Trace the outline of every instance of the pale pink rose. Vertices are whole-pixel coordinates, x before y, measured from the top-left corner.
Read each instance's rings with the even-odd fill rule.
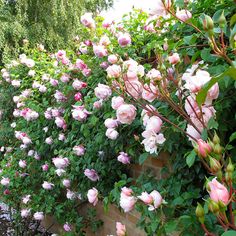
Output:
[[[32,195],[27,195],[23,197],[22,200],[23,203],[26,204],[32,200],[30,200],[31,196]]]
[[[82,24],[86,27],[91,28],[95,28],[95,22],[92,17],[92,13],[86,13],[80,17],[82,18],[80,19]]]
[[[86,77],[90,76],[92,71],[90,70],[92,69],[87,68],[83,70],[82,69],[82,74]]]
[[[142,192],[140,196],[137,197],[146,204],[149,205],[153,203],[153,197],[149,194],[146,192]]]
[[[53,187],[55,185],[46,181],[44,181],[44,183],[42,185],[43,188],[47,190],[51,190]]]
[[[56,117],[55,119],[55,123],[57,126],[57,127],[61,128],[66,129],[67,126],[65,121],[64,118],[60,117]]]
[[[32,142],[30,138],[26,136],[27,137],[23,137],[22,140],[23,144],[27,145],[32,143]]]
[[[24,168],[28,165],[27,164],[25,160],[20,160],[19,163],[19,167]]]
[[[197,142],[197,148],[198,154],[202,157],[207,157],[207,156],[212,150],[211,146],[206,142],[201,139],[198,139]]]
[[[135,118],[136,116],[136,108],[132,105],[128,104],[124,104],[120,106],[119,107],[116,112],[117,120],[123,124],[131,124]]]
[[[36,220],[40,221],[44,219],[44,215],[43,212],[36,212],[33,216],[35,220]]]
[[[151,211],[155,210],[156,209],[161,205],[163,200],[162,197],[158,191],[154,190],[150,193],[150,194],[153,199],[153,203],[150,205],[149,206],[148,210]]]
[[[60,78],[61,82],[65,83],[69,82],[70,78],[70,75],[66,74],[63,74]]]
[[[126,226],[120,223],[121,222],[116,222],[116,232],[117,236],[125,236],[126,234]]]
[[[12,86],[16,88],[20,87],[21,81],[17,80],[12,80],[11,82]]]
[[[137,201],[135,197],[131,195],[127,195],[126,192],[123,191],[123,187],[122,190],[120,197],[120,204],[121,208],[125,211],[123,212],[128,212],[132,210],[133,210],[134,206],[136,202]]]
[[[35,64],[34,60],[30,59],[26,59],[24,63],[27,67],[31,68],[35,66]]]
[[[124,99],[122,97],[118,96],[117,97],[113,97],[111,103],[112,108],[115,110],[117,110],[120,106],[124,104]]]
[[[201,134],[191,125],[188,124],[187,127],[186,131],[189,135],[193,136],[192,137],[188,137],[190,141],[194,140],[191,138],[199,139],[201,138]],[[199,120],[200,119],[194,118],[195,124],[196,125],[197,123],[197,127],[201,129],[200,130],[201,132],[203,131],[203,127]],[[191,120],[193,120],[192,118]]]
[[[75,65],[75,67],[81,70],[83,70],[87,68],[87,66],[83,60],[79,59],[77,59]]]
[[[84,174],[84,175],[90,179],[90,180],[94,181],[94,182],[99,180],[99,177],[97,173],[94,169],[85,169]]]
[[[129,96],[131,96],[136,99],[140,98],[142,94],[143,90],[143,85],[137,80],[133,80],[125,82],[125,87],[127,91]]]
[[[210,193],[209,191],[210,197],[213,201],[218,202],[220,201],[226,205],[229,203],[230,197],[229,193],[226,187],[222,184],[217,181],[215,176],[215,178],[213,180],[208,183],[208,185],[210,188]]]
[[[105,134],[108,138],[112,140],[116,140],[118,138],[119,134],[116,130],[112,128],[108,128]]]
[[[56,157],[57,158],[53,158],[52,161],[56,168],[58,169],[62,169],[66,168],[69,164],[69,162],[68,158]]]
[[[82,145],[77,145],[79,146],[74,146],[73,150],[77,156],[83,156],[85,154],[85,150],[86,150],[84,146]]]
[[[112,54],[113,55],[109,55],[108,58],[108,62],[112,64],[113,64],[117,63],[118,59],[118,57],[116,55]]]
[[[71,184],[70,180],[68,179],[64,179],[62,182],[63,186],[69,188]]]
[[[64,57],[66,56],[66,52],[63,50],[59,50],[55,55],[58,60],[60,60]]]
[[[178,18],[183,21],[185,22],[186,21],[191,18],[192,18],[192,16],[191,12],[190,12],[187,10],[177,10],[176,14],[177,18]]]
[[[65,95],[61,92],[57,90],[56,91],[54,95],[54,96],[58,103],[59,102],[65,102],[67,99]]]
[[[55,172],[59,177],[64,175],[66,171],[63,169],[56,169]]]
[[[148,84],[150,85],[146,84],[143,87],[142,98],[150,102],[154,101],[155,99],[156,97],[157,99],[158,94],[156,93],[158,93],[156,88],[157,87],[152,84],[152,83]]]
[[[118,65],[112,65],[110,66],[106,69],[108,77],[109,78],[119,78],[121,74],[121,67]]]
[[[157,148],[158,144],[162,144],[164,143],[166,139],[164,138],[163,134],[157,134],[153,131],[151,130],[147,130],[143,132],[142,135],[145,139],[142,142],[143,145],[144,143],[145,151],[151,153],[155,153],[157,152]]]
[[[64,141],[66,139],[65,134],[61,133],[60,133],[58,137],[59,142],[60,141]]]
[[[81,81],[80,81],[77,79],[76,78],[72,84],[72,87],[76,90],[80,90],[87,87],[87,84],[85,82]]]
[[[91,113],[87,111],[84,107],[85,106],[78,106],[74,105],[73,107],[75,108],[72,110],[72,117],[75,119],[79,121],[83,121],[87,119],[88,115],[91,114]]]
[[[130,164],[130,158],[127,153],[122,152],[118,153],[120,154],[117,158],[118,161],[124,164]]]
[[[100,101],[96,101],[93,103],[93,107],[96,109],[100,109],[102,106],[102,102],[103,104],[102,100],[98,100]]]
[[[68,199],[72,200],[76,198],[76,193],[68,189],[67,190],[67,194],[66,195],[67,199]]]
[[[88,201],[95,206],[97,204],[98,200],[98,190],[95,188],[91,188],[93,189],[89,189],[87,195]]]
[[[131,38],[129,34],[127,33],[121,33],[118,38],[118,42],[121,47],[124,47],[130,44],[131,44]]]
[[[42,170],[44,171],[48,171],[49,166],[47,165],[49,164],[46,164],[42,165]]]
[[[174,65],[178,63],[180,60],[179,54],[177,53],[173,53],[173,55],[168,57],[169,62]]]
[[[79,92],[78,92],[74,95],[74,99],[77,101],[81,101],[82,97],[82,94]]]
[[[101,45],[94,45],[93,48],[94,54],[98,57],[100,58],[108,55],[107,49],[103,46]]]
[[[106,85],[102,84],[99,83],[97,87],[94,89],[95,95],[98,98],[102,100],[105,100],[111,96],[112,92],[110,87]]]
[[[30,209],[22,209],[20,214],[21,214],[22,219],[23,218],[27,218],[30,214]]]
[[[105,61],[101,63],[100,66],[101,68],[106,69],[107,69],[109,65],[108,62]]]
[[[171,7],[171,0],[157,0],[156,3],[155,8],[151,11],[151,15],[161,16],[165,16],[169,13],[168,12],[167,10]],[[163,3],[164,1],[164,5]]]
[[[8,178],[2,177],[1,182],[0,180],[1,185],[6,186],[8,186],[10,183],[10,179]]]
[[[87,54],[88,52],[88,50],[87,45],[82,42],[79,47],[80,52],[83,54]]]
[[[133,192],[133,190],[129,188],[125,187],[124,187],[120,190],[122,190],[122,193],[128,196],[131,196]]]
[[[50,84],[54,87],[58,86],[58,80],[54,79],[50,79]]]
[[[162,121],[159,117],[155,116],[150,117],[147,121],[146,128],[147,131],[149,131],[149,130],[154,132],[157,133],[161,130],[162,122]]]
[[[109,119],[106,119],[104,123],[107,129],[108,128],[114,128],[118,127],[119,124],[118,121],[111,118],[107,118]]]
[[[151,69],[147,74],[146,76],[151,80],[161,80],[162,78],[162,76],[159,70],[153,69]]]
[[[199,107],[196,101],[192,96],[188,96],[187,98],[186,96],[185,105],[185,109],[189,116],[195,116],[195,113],[197,113],[199,109]]]
[[[47,143],[49,145],[53,144],[53,140],[52,137],[48,137],[45,139],[45,143]]]
[[[72,230],[71,226],[67,223],[66,222],[63,226],[63,229],[67,232],[73,231]]]
[[[102,24],[103,27],[105,28],[109,28],[113,23],[114,22],[110,19],[105,19]]]
[[[67,65],[71,62],[70,61],[67,57],[63,57],[61,61],[63,65]]]
[[[28,72],[28,76],[33,77],[35,76],[36,72],[33,70],[29,70]]]
[[[109,37],[107,35],[103,35],[100,40],[99,43],[99,45],[106,46],[107,46],[111,43]]]
[[[211,105],[213,100],[217,99],[219,95],[219,87],[218,83],[214,84],[208,91],[207,96],[205,102],[206,105]]]

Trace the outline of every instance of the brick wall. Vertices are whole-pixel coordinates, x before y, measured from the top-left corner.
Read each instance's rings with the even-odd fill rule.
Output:
[[[98,202],[98,204],[94,207],[97,211],[97,215],[98,219],[101,219],[104,223],[97,233],[92,233],[88,228],[86,236],[99,236],[116,235],[116,222],[118,221],[126,225],[127,232],[129,236],[146,236],[145,232],[141,231],[136,227],[136,223],[140,217],[139,213],[135,211],[135,210],[129,213],[125,213],[121,212],[115,205],[110,205],[107,213],[104,212],[102,202]],[[168,153],[163,153],[157,158],[149,158],[142,164],[144,165],[134,164],[130,165],[130,175],[136,179],[142,172],[147,170],[152,172],[158,179],[165,177],[161,175],[161,169],[164,165],[170,167],[169,162]],[[56,222],[53,228],[52,227],[52,232],[59,233],[63,231],[61,225],[60,227]],[[91,204],[87,204],[79,209],[80,213],[85,214],[87,207],[91,207]],[[53,218],[48,217],[45,223],[47,226],[51,224],[53,220]]]

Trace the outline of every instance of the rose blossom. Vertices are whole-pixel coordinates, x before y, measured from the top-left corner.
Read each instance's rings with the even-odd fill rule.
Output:
[[[119,78],[121,73],[121,69],[120,65],[117,65],[115,64],[110,66],[106,69],[108,77],[109,78]]]
[[[102,100],[98,100],[100,101],[96,101],[93,103],[93,107],[96,109],[100,109],[102,106]]]
[[[136,201],[135,197],[130,194],[132,194],[132,190],[128,188],[125,187],[121,189],[122,191],[121,190],[120,200],[120,204],[121,208],[125,211],[123,212],[128,212],[132,210],[133,210],[134,206],[136,202]]]
[[[45,140],[45,144],[46,142],[49,146],[50,145],[54,142],[53,141],[52,137],[47,137]]]
[[[187,10],[178,10],[176,13],[177,18],[178,18],[183,21],[185,22],[186,21],[191,18],[192,18],[192,16],[191,12],[190,12]]]
[[[99,43],[100,45],[107,46],[111,43],[109,37],[107,35],[103,35],[100,40]]]
[[[154,190],[150,193],[150,195],[153,199],[153,200],[152,204],[149,204],[149,206],[148,210],[151,211],[155,210],[157,208],[161,205],[163,200],[162,197],[158,191]]]
[[[120,106],[119,107],[116,112],[117,120],[121,122],[123,124],[131,124],[135,118],[136,116],[136,108],[132,105],[128,104],[124,104]]]
[[[23,218],[27,218],[30,214],[30,209],[22,209],[21,212],[21,217]]]
[[[84,107],[85,106],[78,106],[74,105],[73,107],[75,108],[72,110],[72,117],[77,120],[81,121],[86,120],[89,114],[91,114],[91,113],[87,111]]]
[[[158,133],[160,131],[162,124],[162,120],[157,116],[153,116],[149,118],[146,123],[146,130],[155,131],[153,132]]]
[[[30,200],[31,195],[27,195],[22,198],[22,202],[25,204],[27,204]]]
[[[198,154],[202,157],[207,157],[207,156],[211,151],[212,149],[210,145],[206,142],[201,139],[198,139],[197,142],[197,150]]]
[[[144,84],[143,88],[142,97],[144,99],[150,102],[154,101],[155,99],[158,95],[157,92],[158,94],[156,87],[152,84],[154,83],[150,83],[148,86],[148,84]]]
[[[122,97],[118,96],[117,97],[113,97],[111,103],[112,108],[115,110],[117,110],[120,106],[124,104],[124,99]]]
[[[173,55],[168,57],[169,62],[174,65],[178,63],[180,60],[179,54],[177,53],[173,53]]]
[[[40,221],[44,219],[44,215],[43,212],[36,212],[33,216],[35,220],[36,220]]]
[[[210,193],[209,191],[210,197],[213,201],[217,202],[221,201],[222,202],[226,205],[230,202],[229,201],[230,196],[228,191],[227,188],[216,180],[216,176],[213,180],[208,183],[209,189],[210,187]]]
[[[118,153],[120,154],[117,158],[118,161],[124,164],[130,164],[130,158],[127,153],[123,152]]]
[[[0,182],[3,186],[8,186],[10,183],[10,179],[8,178],[2,177],[1,181]]]
[[[84,13],[86,14],[82,15],[80,19],[82,24],[86,27],[91,28],[95,28],[95,22],[92,17],[92,13]]]
[[[82,88],[86,88],[87,84],[84,82],[77,79],[76,78],[72,84],[72,87],[76,90],[81,90]]]
[[[46,181],[44,181],[44,183],[42,185],[43,188],[47,190],[51,190],[53,187],[55,185]]]
[[[67,199],[68,199],[72,200],[76,198],[76,193],[68,189],[67,190],[67,194],[66,195]]]
[[[69,164],[69,162],[68,158],[58,157],[54,158],[53,157],[52,161],[56,168],[58,169],[62,169],[66,168]]]
[[[98,181],[99,179],[99,177],[97,173],[94,169],[86,169],[85,168],[84,175],[90,179],[90,180],[94,181]]]
[[[63,186],[67,187],[68,189],[70,187],[71,183],[69,179],[64,179],[62,182]]]
[[[116,55],[112,54],[113,55],[109,55],[108,58],[108,62],[112,64],[113,64],[117,63],[118,59]]]
[[[61,133],[60,133],[58,137],[59,142],[60,141],[64,141],[66,139],[65,134]]]
[[[87,195],[88,201],[92,204],[93,204],[94,207],[97,203],[98,201],[98,190],[95,188],[91,188],[93,189],[89,189]]]
[[[118,38],[118,42],[121,47],[124,47],[130,44],[131,44],[131,38],[129,34],[127,33],[121,33]]]
[[[120,223],[121,222],[116,222],[116,232],[117,236],[125,236],[126,234],[126,226]]]
[[[19,163],[19,167],[24,168],[28,165],[27,164],[25,160],[20,160]]]
[[[57,127],[61,128],[66,129],[67,126],[65,121],[64,118],[60,117],[56,117],[55,122],[55,123],[57,126]]]
[[[167,9],[169,9],[171,6],[171,0],[165,0],[163,5],[163,0],[157,0],[156,3],[155,8],[152,10],[151,15],[164,16],[166,16],[168,14]]]
[[[85,149],[83,145],[77,145],[79,146],[74,146],[73,150],[77,156],[83,156],[85,152],[86,149]]]
[[[146,192],[142,192],[140,196],[137,197],[146,204],[149,205],[153,202],[153,197],[149,194]]]
[[[42,165],[42,170],[44,171],[48,171],[49,166],[47,165],[49,164],[46,164]]]
[[[107,56],[108,53],[106,48],[104,46],[100,45],[94,45],[93,48],[94,53],[97,57],[101,58],[105,56]]]
[[[112,128],[108,128],[105,134],[108,138],[112,140],[116,140],[119,135],[119,134],[116,130]]]
[[[63,226],[63,229],[67,232],[68,232],[72,231],[71,226],[67,223],[66,222]]]
[[[112,92],[110,87],[106,85],[102,84],[99,83],[97,87],[94,89],[95,95],[98,98],[102,100],[105,100],[111,96]]]
[[[114,128],[118,127],[118,121],[111,118],[107,118],[109,119],[106,119],[104,123],[107,129],[108,128]]]

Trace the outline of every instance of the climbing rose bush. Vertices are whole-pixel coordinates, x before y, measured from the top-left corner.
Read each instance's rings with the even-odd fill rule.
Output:
[[[87,200],[91,205],[91,210],[102,199],[107,210],[109,203],[116,203],[126,214],[135,209],[142,214],[138,224],[148,235],[158,234],[167,235],[177,231],[184,235],[194,234],[219,235],[225,231],[236,229],[234,218],[234,175],[235,149],[233,145],[235,138],[235,115],[233,109],[235,102],[235,21],[233,1],[218,4],[218,10],[207,1],[166,1],[158,0],[155,8],[148,13],[137,10],[129,14],[119,23],[99,17],[95,19],[89,12],[80,17],[85,31],[80,42],[76,41],[75,52],[62,49],[55,53],[24,48],[25,53],[2,69],[1,92],[7,94],[9,107],[2,105],[3,125],[9,133],[9,138],[2,140],[1,182],[4,201],[20,212],[21,218],[33,217],[35,221],[42,221],[47,214],[54,214],[63,227],[65,232],[83,232],[85,221],[87,227],[100,226],[99,222],[94,220],[94,213],[90,213],[86,219],[79,215],[79,206]],[[163,168],[165,178],[157,180],[148,173],[142,175],[134,181],[127,177],[127,167],[136,162],[142,165],[147,158],[157,158],[162,151],[168,152],[173,166],[171,171],[167,166]],[[126,228],[121,222],[116,222],[117,235],[127,235]]]

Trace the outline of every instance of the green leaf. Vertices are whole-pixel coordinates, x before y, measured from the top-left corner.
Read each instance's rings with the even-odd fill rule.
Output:
[[[186,160],[186,162],[189,168],[194,164],[196,156],[196,153],[194,149],[187,155]]]
[[[209,82],[205,84],[201,90],[197,95],[196,100],[199,106],[201,106],[205,101],[207,94],[207,93],[211,87],[221,79],[222,79],[226,76],[229,76],[235,80],[236,80],[236,68],[230,67],[230,68],[221,74],[217,76],[212,78]]]
[[[139,158],[139,164],[142,165],[149,156],[151,154],[147,153],[144,153],[140,155]]]
[[[217,129],[218,128],[218,124],[212,116],[208,122],[207,127],[209,129],[214,129],[212,128]]]
[[[177,227],[177,222],[173,220],[174,221],[167,222],[164,227],[165,227],[166,234],[167,233],[169,234],[175,231]]]
[[[233,133],[232,133],[229,139],[229,142],[231,142],[236,139],[236,132],[235,132]]]
[[[235,236],[236,235],[236,231],[230,230],[228,231],[223,233],[221,236]]]

